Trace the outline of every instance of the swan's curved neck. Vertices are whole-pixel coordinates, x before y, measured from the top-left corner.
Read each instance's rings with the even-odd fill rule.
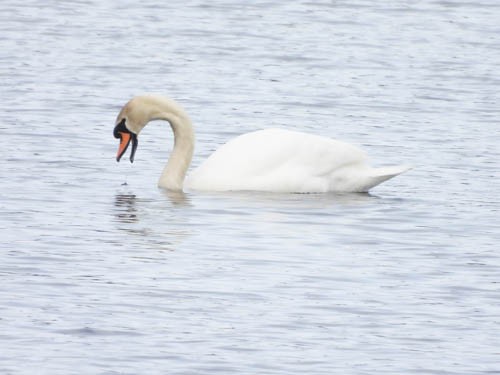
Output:
[[[183,183],[188,168],[191,162],[194,149],[194,131],[190,119],[184,111],[178,109],[175,113],[169,112],[164,112],[157,115],[154,119],[160,119],[168,121],[172,128],[174,135],[174,146],[170,156],[158,182],[158,186],[169,190],[178,191],[182,191]]]

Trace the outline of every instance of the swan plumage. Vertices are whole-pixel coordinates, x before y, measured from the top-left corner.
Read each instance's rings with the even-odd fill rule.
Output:
[[[194,144],[194,134],[191,122],[185,111],[174,100],[154,95],[146,95],[133,98],[123,107],[118,116],[115,128],[115,137],[121,139],[117,160],[123,155],[129,142],[133,141],[132,160],[137,146],[137,135],[150,120],[163,119],[170,123],[174,133],[174,148],[159,181],[159,186],[172,190],[180,190],[184,189],[215,191],[233,191],[250,190],[255,191],[312,193],[327,192],[365,192],[384,181],[404,172],[410,168],[403,166],[373,168],[368,165],[366,154],[356,146],[326,137],[283,129],[264,129],[240,135],[222,146],[185,178],[193,154]]]

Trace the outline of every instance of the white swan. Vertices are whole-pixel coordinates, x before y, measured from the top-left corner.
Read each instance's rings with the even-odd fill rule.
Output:
[[[187,170],[191,162],[194,146],[194,133],[190,119],[181,106],[171,99],[156,95],[145,95],[132,98],[122,109],[118,115],[113,135],[121,140],[117,155],[117,162],[122,157],[130,143],[132,143],[131,162],[133,162],[137,144],[137,136],[149,121],[161,119],[170,122],[174,135],[174,146],[169,159],[161,175],[158,186],[169,190],[180,191],[184,188],[199,190],[219,191],[244,190],[279,192],[365,192],[384,181],[406,171],[410,167],[402,166],[372,168],[367,165],[364,152],[356,147],[346,143],[320,136],[282,129],[269,129],[256,131],[239,136],[222,146],[185,179]]]

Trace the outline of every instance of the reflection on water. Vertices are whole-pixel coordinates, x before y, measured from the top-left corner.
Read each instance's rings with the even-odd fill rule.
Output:
[[[114,201],[114,216],[115,220],[119,225],[117,229],[125,232],[137,238],[141,244],[144,238],[148,238],[148,247],[151,247],[155,252],[164,250],[173,251],[177,249],[175,248],[193,233],[189,226],[189,211],[184,211],[190,207],[190,200],[188,196],[181,192],[169,192],[158,189],[158,200],[150,198],[139,198],[136,194],[128,193],[116,193]],[[135,240],[127,239],[128,244],[135,244]]]
[[[160,190],[165,197],[171,202],[172,206],[183,207],[187,207],[191,206],[190,198],[184,192],[180,191],[172,191],[164,189],[160,189]]]
[[[250,214],[254,209],[265,210],[272,210],[289,208],[293,211],[307,213],[307,211],[317,209],[323,209],[329,207],[343,206],[345,207],[363,205],[368,205],[374,202],[378,197],[370,193],[319,193],[321,194],[312,193],[302,194],[278,193],[266,192],[244,191],[216,192],[194,191],[190,193],[193,197],[199,197],[219,202],[224,206],[246,208]]]
[[[115,216],[118,221],[124,223],[134,223],[139,221],[137,204],[141,201],[137,196],[136,194],[126,193],[116,193],[114,202],[115,210]],[[190,198],[183,192],[171,191],[159,189],[160,193],[165,197],[170,204],[172,208],[187,208],[191,206]],[[159,205],[164,208],[167,209],[167,206]],[[144,202],[147,200],[141,200]]]
[[[131,223],[139,221],[137,204],[141,201],[137,196],[136,194],[126,193],[116,193],[114,202],[117,222],[118,221],[125,223]],[[162,189],[158,190],[164,198],[170,203],[172,208],[187,208],[191,206],[190,197],[181,191],[170,191]],[[160,205],[162,207],[167,208],[166,206]],[[147,200],[142,200],[144,203]]]
[[[125,223],[131,223],[139,221],[137,215],[137,210],[135,206],[136,202],[136,195],[132,194],[117,194],[115,197],[115,214],[117,221]]]

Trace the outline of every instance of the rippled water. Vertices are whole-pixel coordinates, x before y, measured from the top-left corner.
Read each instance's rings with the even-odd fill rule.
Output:
[[[499,135],[500,4],[495,1],[316,1],[312,2],[86,1],[5,1],[0,6],[0,129],[2,136],[0,223],[2,230],[0,274],[0,373],[11,374],[500,374]],[[222,194],[200,193],[172,194],[156,189],[156,183],[173,141],[168,125],[158,122],[143,131],[134,165],[114,162],[117,144],[112,134],[116,112],[132,95],[153,91],[178,99],[189,112],[197,130],[196,165],[220,145],[237,134],[272,126],[311,132],[362,145],[376,165],[413,164],[415,169],[374,189],[370,195],[287,195],[252,193]]]

